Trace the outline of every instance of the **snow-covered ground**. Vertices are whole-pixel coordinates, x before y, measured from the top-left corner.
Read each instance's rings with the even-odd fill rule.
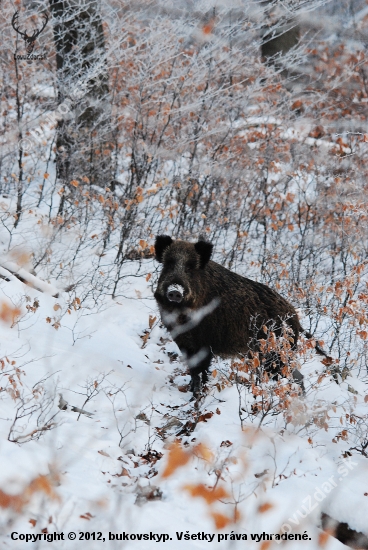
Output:
[[[319,526],[322,511],[368,535],[368,463],[361,455],[345,453],[356,441],[356,433],[348,429],[364,414],[364,383],[351,377],[338,386],[329,375],[323,378],[324,365],[313,355],[302,366],[306,384],[306,397],[292,401],[287,422],[282,414],[267,416],[259,429],[260,417],[247,415],[241,430],[238,387],[225,382],[229,366],[225,361],[215,361],[207,395],[197,404],[186,389],[189,379],[176,347],[160,323],[150,284],[145,276],[128,279],[124,299],[108,300],[100,311],[90,312],[75,302],[58,321],[58,312],[67,310],[68,294],[61,292],[58,298],[24,284],[8,273],[8,280],[0,279],[1,378],[0,467],[1,544],[5,548],[26,548],[31,544],[19,535],[64,533],[64,539],[52,542],[55,548],[155,548],[158,542],[170,548],[228,548],[275,548],[286,541],[261,539],[262,534],[289,533],[288,548],[341,548],[345,547],[331,536],[326,540]],[[31,543],[37,549],[51,543],[43,540]],[[18,306],[19,322],[13,323],[12,312]],[[73,406],[93,414],[73,412]],[[68,533],[76,533],[76,540],[68,540]],[[303,540],[293,540],[295,535],[305,535]],[[87,531],[91,538],[79,540]],[[240,388],[243,397],[249,389]]]
[[[366,203],[364,195],[367,135],[365,131],[364,22],[368,9],[335,5],[323,30],[327,12],[312,13],[307,45],[311,58],[306,64],[295,48],[284,60],[291,78],[284,84],[281,69],[261,62],[256,37],[261,24],[254,2],[243,24],[232,10],[221,20],[221,4],[213,4],[213,22],[179,17],[180,1],[171,20],[172,6],[120,8],[119,3],[101,5],[107,53],[79,79],[55,75],[53,45],[45,65],[28,64],[12,74],[7,63],[14,55],[4,50],[2,187],[0,203],[0,548],[116,549],[185,548],[267,549],[285,545],[291,549],[346,548],[320,528],[322,512],[368,536],[367,293]],[[206,393],[196,402],[188,390],[189,376],[174,341],[161,325],[153,293],[159,267],[152,257],[154,235],[164,233],[182,236],[206,234],[215,242],[215,259],[252,278],[272,284],[300,310],[304,325],[340,354],[338,382],[302,338],[297,355],[305,385],[305,395],[290,398],[290,391],[276,392],[274,382],[254,387],[240,382],[230,361],[214,360]],[[106,110],[114,139],[115,182],[89,180],[76,165],[77,180],[60,182],[56,174],[57,120],[78,118],[88,84],[95,86],[102,69],[109,72],[114,111]],[[3,36],[12,34],[13,3],[4,3]],[[73,134],[73,151],[82,155],[86,145]],[[273,407],[256,412],[253,405],[265,398]],[[206,2],[197,4],[199,12],[210,14]],[[135,170],[142,162],[142,178]],[[59,96],[69,98],[57,106]]]

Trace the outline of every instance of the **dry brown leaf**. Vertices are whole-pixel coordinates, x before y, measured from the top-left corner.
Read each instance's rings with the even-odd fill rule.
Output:
[[[163,478],[166,478],[170,476],[180,467],[185,465],[189,461],[191,456],[190,453],[183,451],[180,443],[176,441],[171,445],[169,452],[168,460],[164,471],[162,475]]]
[[[214,512],[212,512],[211,515],[215,522],[216,529],[221,529],[225,528],[228,524],[232,522],[232,520],[228,517],[222,514]]]
[[[6,323],[13,324],[15,320],[21,313],[21,312],[20,308],[9,306],[6,302],[2,302],[0,306],[0,319]]]
[[[84,519],[89,520],[94,517],[91,513],[87,512],[86,514],[80,515],[80,518]]]
[[[143,349],[145,346],[150,335],[150,333],[148,332],[144,334],[139,337],[143,340],[143,343],[141,347]]]
[[[318,542],[319,546],[323,548],[326,544],[330,536],[328,532],[323,532],[319,534]]]
[[[50,481],[49,476],[41,475],[32,481],[26,491],[26,494],[32,494],[36,492],[43,492],[52,498],[57,498],[57,496]]]
[[[41,475],[36,478],[30,482],[30,484],[26,487],[24,491],[17,495],[10,495],[6,493],[0,489],[0,508],[11,508],[18,512],[20,512],[30,499],[33,494],[37,492],[42,492],[49,496],[50,498],[54,499],[58,498],[54,490],[49,478],[46,476]]]
[[[200,443],[195,447],[194,451],[195,455],[209,462],[213,461],[214,457],[214,456],[212,452],[207,446],[202,443]]]
[[[183,488],[190,493],[192,497],[200,497],[204,499],[209,505],[221,499],[226,498],[229,496],[225,489],[222,487],[217,487],[213,489],[209,489],[203,484],[196,485],[187,485]]]
[[[149,328],[152,329],[153,325],[155,322],[157,318],[156,316],[149,315]]]
[[[98,453],[106,457],[107,457],[111,458],[109,454],[102,450],[99,450]]]
[[[267,502],[259,506],[258,511],[260,513],[264,513],[273,508],[273,505],[270,503]]]
[[[213,412],[208,412],[199,416],[198,421],[199,422],[207,422],[207,420],[211,418],[214,414]]]
[[[0,489],[0,507],[3,508],[12,508],[17,511],[20,511],[25,503],[25,499],[21,496],[15,495],[16,496],[10,495],[9,495]]]

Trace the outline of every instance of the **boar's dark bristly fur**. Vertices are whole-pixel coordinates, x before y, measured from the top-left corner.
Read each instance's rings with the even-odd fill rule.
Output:
[[[188,363],[192,379],[191,388],[195,396],[200,390],[200,373],[202,373],[202,382],[207,381],[207,373],[213,354],[224,358],[249,353],[251,341],[255,338],[254,319],[258,328],[272,321],[276,324],[276,335],[285,321],[292,328],[295,348],[301,328],[295,308],[278,293],[265,285],[241,276],[210,260],[213,244],[201,240],[195,244],[179,240],[174,241],[168,236],[157,236],[155,244],[156,259],[163,264],[155,295],[164,325],[172,332],[175,341]],[[208,313],[191,324],[193,314],[207,308]],[[265,338],[263,330],[259,337]]]

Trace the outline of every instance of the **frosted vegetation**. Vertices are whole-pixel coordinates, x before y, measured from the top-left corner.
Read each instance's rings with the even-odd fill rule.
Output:
[[[9,533],[102,532],[107,541],[74,542],[92,548],[121,548],[124,543],[108,540],[109,533],[168,534],[171,548],[205,548],[209,540],[186,540],[186,532],[215,534],[210,546],[244,547],[244,541],[230,539],[230,533],[247,536],[249,548],[276,548],[278,540],[257,542],[250,534],[309,534],[303,541],[289,539],[288,548],[344,548],[321,528],[322,512],[368,536],[367,385],[368,352],[367,205],[368,138],[367,5],[361,1],[185,2],[47,2],[43,0],[21,4],[3,0],[0,21],[3,43],[1,59],[0,252],[0,477],[1,539],[7,547],[25,548],[25,541],[11,541]],[[256,356],[235,361],[214,360],[206,394],[196,402],[187,390],[189,378],[171,336],[162,328],[153,294],[160,268],[152,255],[157,233],[193,241],[201,235],[214,242],[214,260],[243,275],[270,285],[297,307],[304,327],[323,343],[333,362],[316,357],[312,342],[301,339],[297,355],[290,350],[288,335],[276,343],[271,330],[264,345],[285,354],[304,375],[306,396],[290,380],[270,381]],[[43,13],[49,14],[49,23],[35,41],[33,54],[45,54],[45,60],[14,59],[14,54],[26,54],[26,44],[10,23],[18,8],[20,30],[41,28]],[[288,37],[277,54],[267,47],[278,34]],[[154,540],[125,541],[127,548],[151,548]],[[72,548],[74,543],[58,541],[57,548]]]

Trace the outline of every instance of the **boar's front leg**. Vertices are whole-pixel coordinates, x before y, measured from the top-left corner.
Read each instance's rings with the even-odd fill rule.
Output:
[[[193,393],[194,397],[198,396],[201,390],[202,385],[201,382],[200,374],[202,374],[202,383],[207,382],[208,376],[208,371],[211,362],[212,356],[211,352],[209,348],[202,348],[194,353],[186,351],[187,362],[188,364],[191,377],[190,389]]]
[[[200,394],[201,388],[201,380],[199,375],[197,374],[195,375],[191,374],[191,379],[189,387],[189,389],[193,394],[194,397],[196,397]]]

